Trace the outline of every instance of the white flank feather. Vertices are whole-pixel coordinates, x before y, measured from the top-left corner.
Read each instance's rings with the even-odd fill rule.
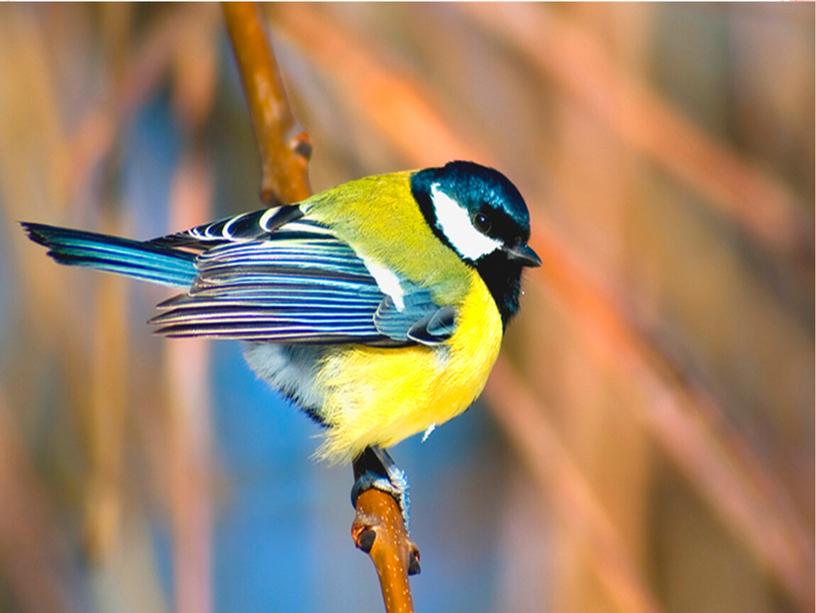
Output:
[[[364,264],[374,278],[380,290],[391,298],[399,311],[403,311],[405,307],[404,302],[404,291],[400,284],[399,279],[395,273],[386,267],[378,263],[368,259],[364,259]]]

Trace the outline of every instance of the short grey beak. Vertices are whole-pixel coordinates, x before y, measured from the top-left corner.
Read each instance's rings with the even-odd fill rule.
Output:
[[[537,267],[541,265],[541,259],[529,245],[525,244],[512,247],[506,245],[503,249],[509,259],[517,262],[526,267]]]

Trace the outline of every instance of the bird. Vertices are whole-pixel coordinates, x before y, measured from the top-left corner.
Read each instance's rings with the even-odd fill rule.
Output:
[[[145,241],[141,241],[31,222],[21,224],[32,240],[48,248],[48,255],[58,263],[102,270],[183,290],[158,305],[158,314],[149,321],[156,333],[168,337],[203,337],[243,341],[245,359],[254,372],[324,427],[325,434],[315,456],[330,462],[358,461],[372,451],[380,470],[355,470],[357,491],[372,485],[393,493],[405,510],[407,506],[407,483],[386,450],[414,434],[430,431],[466,410],[482,391],[498,355],[505,329],[519,310],[522,269],[541,265],[541,260],[530,246],[529,208],[515,185],[498,170],[469,161],[451,161],[443,166],[375,175],[350,181],[292,204],[268,207]]]

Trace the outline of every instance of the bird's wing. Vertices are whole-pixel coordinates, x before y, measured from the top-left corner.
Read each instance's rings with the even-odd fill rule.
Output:
[[[262,209],[225,218],[172,234],[153,239],[150,243],[160,246],[187,249],[199,252],[207,251],[221,245],[241,241],[265,239],[285,225],[303,218],[303,212],[298,205],[285,205],[276,207]],[[320,230],[319,225],[306,220],[299,223],[291,225],[286,234],[294,236],[298,227],[305,225],[312,235]]]
[[[272,217],[266,211],[221,221],[157,240],[161,243],[187,247],[200,251],[196,261],[197,277],[189,292],[175,297],[158,306],[164,311],[150,322],[159,326],[157,332],[172,337],[202,336],[245,340],[293,343],[354,343],[378,345],[439,344],[453,333],[455,314],[453,308],[436,305],[427,290],[403,280],[400,309],[381,291],[365,263],[350,246],[338,238],[325,226],[300,218],[269,223],[270,231],[262,225]]]

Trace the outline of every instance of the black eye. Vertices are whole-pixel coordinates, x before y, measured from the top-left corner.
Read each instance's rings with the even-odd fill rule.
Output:
[[[491,221],[485,213],[479,212],[474,215],[472,219],[474,227],[478,230],[483,233],[487,233],[491,228]]]

